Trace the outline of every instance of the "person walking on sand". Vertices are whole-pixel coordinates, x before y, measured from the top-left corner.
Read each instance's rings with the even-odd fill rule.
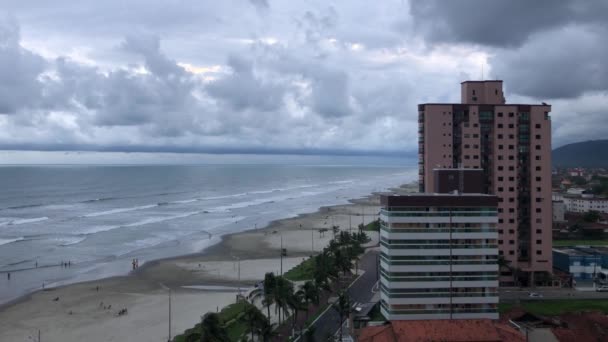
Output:
[[[11,278],[11,274],[9,271],[7,274],[7,280],[10,280]]]

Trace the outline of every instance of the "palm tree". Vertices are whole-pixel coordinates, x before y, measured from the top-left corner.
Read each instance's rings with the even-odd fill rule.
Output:
[[[339,341],[342,341],[342,335],[343,331],[342,327],[344,319],[344,318],[348,318],[350,314],[350,300],[348,296],[348,294],[343,291],[342,290],[339,294],[338,301],[334,304],[334,308],[337,310],[340,317],[340,334]]]
[[[267,308],[267,316],[270,321],[270,307],[274,301],[274,296],[276,285],[276,278],[274,273],[270,272],[265,274],[264,283],[263,281],[264,291],[264,296],[263,303]]]
[[[250,329],[251,335],[251,340],[254,341],[254,334],[255,330],[263,320],[268,320],[256,306],[252,304],[248,304],[245,309],[243,318],[247,324]]]
[[[288,307],[288,301],[291,296],[293,296],[293,284],[285,278],[279,275],[276,279],[276,283],[274,295],[275,307],[278,312],[279,320],[279,326],[281,323],[281,312],[285,313],[285,311]]]
[[[222,326],[220,320],[219,315],[215,313],[208,313],[202,318],[201,327],[201,342],[228,342],[229,340],[226,330]]]
[[[305,332],[303,337],[305,342],[315,342],[315,337],[314,335],[315,331],[315,327],[312,325],[310,325]]]
[[[260,322],[257,328],[257,332],[259,337],[260,337],[261,341],[265,342],[270,341],[273,337],[277,336],[277,332],[275,330],[275,325],[270,323],[269,319],[264,319],[264,320]]]
[[[302,290],[296,291],[298,292],[293,293],[293,291],[287,300],[287,304],[289,308],[293,313],[292,318],[292,329],[294,329],[296,325],[297,321],[298,313],[301,310],[307,310],[307,307],[304,306],[304,294]]]
[[[308,308],[310,303],[318,304],[319,303],[319,299],[320,293],[319,288],[315,283],[311,281],[308,281],[303,284],[301,291],[303,292],[303,296],[306,306],[306,318],[308,321],[309,311],[308,313]]]

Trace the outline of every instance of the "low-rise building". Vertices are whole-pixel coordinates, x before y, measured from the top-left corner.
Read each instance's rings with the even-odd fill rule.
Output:
[[[554,267],[562,271],[570,274],[574,280],[593,280],[600,270],[608,268],[608,247],[603,247],[574,246],[572,247],[553,248],[553,263]]]
[[[583,194],[578,196],[574,196],[564,195],[563,200],[566,210],[570,212],[585,213],[589,211],[597,211],[603,213],[608,213],[608,198],[601,197],[597,197],[590,194]]]
[[[553,201],[553,221],[554,223],[558,223],[565,222],[565,216],[566,208],[565,204],[562,199],[562,201]]]

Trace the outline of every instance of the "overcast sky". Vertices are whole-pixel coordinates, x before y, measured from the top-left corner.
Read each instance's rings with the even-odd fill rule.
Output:
[[[77,0],[30,1],[0,0],[0,50],[0,150],[75,150],[164,152],[356,154],[376,151],[411,154],[417,150],[417,102],[459,102],[461,80],[480,80],[482,64],[486,78],[504,79],[508,103],[552,103],[553,146],[608,136],[608,1],[511,0],[507,1],[466,0],[456,1],[329,1],[227,0],[223,1]]]

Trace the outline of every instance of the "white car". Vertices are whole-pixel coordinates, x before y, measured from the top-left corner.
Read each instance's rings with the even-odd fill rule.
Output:
[[[534,292],[530,292],[529,295],[530,298],[541,298],[543,297],[542,294]]]

